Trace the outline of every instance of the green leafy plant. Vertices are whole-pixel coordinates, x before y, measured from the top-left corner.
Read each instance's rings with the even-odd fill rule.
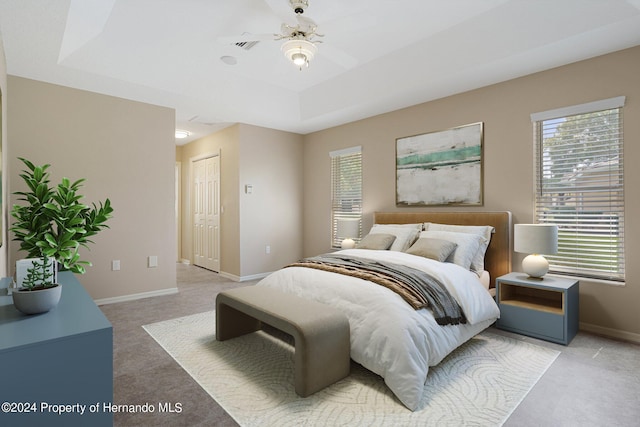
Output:
[[[112,216],[113,209],[108,198],[103,202],[90,206],[81,202],[83,196],[77,193],[85,179],[72,182],[66,177],[55,187],[50,186],[48,169],[51,165],[36,166],[27,159],[19,158],[27,167],[20,176],[28,186],[28,191],[20,191],[12,193],[21,197],[17,200],[27,203],[23,205],[14,204],[10,214],[16,220],[10,229],[14,234],[14,240],[20,242],[20,249],[26,252],[29,258],[53,258],[60,264],[62,269],[81,274],[86,272],[86,266],[91,266],[90,262],[82,260],[78,251],[81,246],[88,248],[88,244],[94,242],[89,239],[103,229],[108,227],[105,222]]]

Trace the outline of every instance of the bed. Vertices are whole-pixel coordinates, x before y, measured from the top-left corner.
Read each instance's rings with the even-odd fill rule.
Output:
[[[374,214],[374,225],[369,234],[381,234],[373,239],[377,242],[394,233],[390,249],[364,248],[342,250],[329,254],[326,258],[352,259],[377,265],[398,265],[412,272],[424,272],[448,291],[464,314],[462,321],[443,321],[438,309],[431,301],[428,308],[413,308],[406,295],[372,282],[360,275],[349,275],[296,263],[275,272],[260,281],[256,286],[267,286],[330,305],[344,312],[349,320],[352,360],[384,378],[386,384],[403,405],[412,410],[419,410],[425,383],[429,368],[438,364],[453,350],[492,324],[499,316],[499,311],[491,294],[496,277],[511,272],[511,212],[379,212]],[[491,231],[489,243],[482,249],[481,272],[454,258],[468,249],[465,234],[480,234],[473,231],[479,227]],[[448,250],[435,257],[427,256],[412,249],[418,246],[418,238],[423,243],[437,243]],[[408,248],[396,246],[406,229],[419,228]],[[451,253],[449,237],[458,242]]]

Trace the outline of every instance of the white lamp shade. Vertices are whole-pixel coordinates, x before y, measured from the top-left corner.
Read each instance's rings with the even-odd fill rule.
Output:
[[[336,237],[341,238],[353,238],[358,237],[359,231],[359,219],[337,219],[337,226]]]
[[[545,255],[556,254],[558,250],[558,230],[556,225],[546,224],[516,224],[514,227],[514,250],[517,252],[531,254],[540,254]]]
[[[338,238],[342,238],[344,239],[341,243],[341,247],[344,249],[351,249],[356,246],[355,241],[352,239],[359,236],[359,227],[360,219],[337,219],[337,228],[336,232]]]

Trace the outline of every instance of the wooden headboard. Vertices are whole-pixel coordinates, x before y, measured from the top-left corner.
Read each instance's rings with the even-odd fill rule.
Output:
[[[511,272],[512,242],[511,235],[512,225],[511,212],[507,211],[500,212],[374,212],[374,224],[405,224],[430,222],[443,224],[462,225],[492,225],[495,229],[485,256],[485,269],[490,273],[491,281],[490,288],[495,287],[495,279],[500,276]]]

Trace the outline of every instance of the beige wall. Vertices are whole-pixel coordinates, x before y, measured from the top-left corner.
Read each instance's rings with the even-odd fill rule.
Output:
[[[114,217],[109,221],[110,228],[93,238],[95,245],[81,251],[93,265],[84,276],[79,278],[94,299],[107,299],[142,293],[160,293],[176,289],[176,241],[174,208],[175,120],[174,110],[21,78],[8,76],[8,149],[3,155],[7,158],[10,192],[25,188],[19,176],[22,167],[17,157],[25,157],[37,164],[51,163],[51,179],[54,184],[65,175],[72,179],[87,178],[82,191],[87,203],[110,198],[114,209]],[[9,251],[10,274],[16,259],[24,255],[17,252],[18,245],[13,241]],[[147,268],[147,256],[158,256],[158,268]],[[121,271],[111,271],[111,260],[121,260]]]
[[[300,257],[302,250],[302,139],[300,135],[243,124],[238,124],[180,147],[176,151],[177,160],[181,163],[182,175],[182,233],[181,258],[193,262],[192,219],[190,213],[191,204],[190,189],[192,161],[219,153],[221,157],[221,246],[221,273],[236,280],[246,280],[275,270]],[[245,194],[245,185],[253,185],[253,194]],[[265,246],[270,246],[271,252],[266,255]]]
[[[362,144],[363,155],[365,231],[371,226],[372,212],[380,210],[417,210],[421,208],[395,208],[395,138],[434,131],[476,122],[484,121],[484,206],[465,210],[509,210],[513,212],[515,223],[531,222],[533,217],[533,156],[531,113],[623,95],[627,97],[624,113],[626,204],[626,286],[619,286],[581,281],[580,319],[584,327],[594,331],[615,335],[640,341],[640,311],[636,308],[640,297],[640,264],[632,262],[640,254],[640,224],[634,220],[640,215],[640,203],[634,184],[640,182],[640,168],[634,167],[640,159],[640,59],[640,46],[630,49],[453,96],[308,135],[305,139],[304,160],[304,257],[329,251],[330,207],[330,151]],[[518,254],[514,259],[514,269],[519,270],[522,257]]]
[[[241,125],[240,174],[240,206],[241,276],[248,278],[276,270],[287,264],[300,258],[302,254],[302,196],[303,192],[302,169],[303,144],[301,135],[247,125]],[[253,185],[252,195],[245,192],[245,185]],[[270,254],[266,253],[266,246],[270,246]]]

